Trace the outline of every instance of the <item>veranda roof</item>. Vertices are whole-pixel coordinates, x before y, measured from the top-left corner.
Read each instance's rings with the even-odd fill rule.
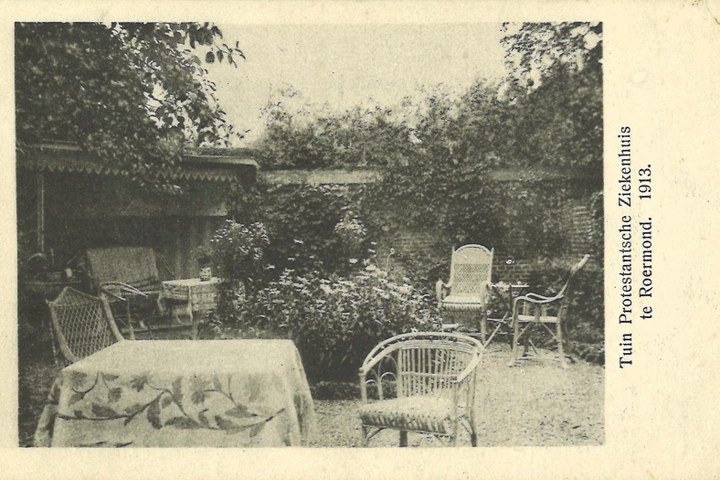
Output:
[[[18,155],[18,167],[38,171],[65,173],[76,173],[93,174],[107,176],[120,176],[121,172],[119,168],[106,165],[89,156],[77,145],[61,143],[30,145],[24,152]],[[178,173],[172,176],[176,179],[207,180],[219,182],[254,181],[258,167],[257,163],[249,153],[237,153],[234,149],[231,155],[220,155],[185,154]]]

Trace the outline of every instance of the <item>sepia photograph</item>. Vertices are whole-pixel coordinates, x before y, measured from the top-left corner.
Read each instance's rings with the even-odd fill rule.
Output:
[[[5,2],[0,32],[2,113],[3,244],[0,415],[3,479],[371,479],[715,479],[720,472],[718,420],[717,289],[717,164],[720,85],[720,4],[718,0],[632,1],[271,1],[43,2]]]
[[[605,441],[605,363],[603,162],[603,22],[581,21],[386,25],[81,22],[18,22],[14,23],[17,238],[18,445],[22,447],[439,447],[602,446]]]

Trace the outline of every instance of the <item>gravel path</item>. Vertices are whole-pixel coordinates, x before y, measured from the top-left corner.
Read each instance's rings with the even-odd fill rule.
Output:
[[[598,445],[604,442],[604,367],[579,361],[566,370],[561,369],[557,363],[546,355],[511,368],[506,365],[509,355],[508,347],[492,344],[486,352],[480,368],[478,395],[478,426],[480,446],[547,446]],[[355,447],[359,445],[360,427],[357,412],[360,400],[315,400],[318,428],[311,447]],[[29,446],[36,423],[51,385],[59,369],[48,360],[21,362],[19,427],[21,446]],[[384,431],[371,440],[371,447],[398,445],[398,434],[394,431]],[[437,440],[418,434],[409,434],[409,446],[433,447],[441,445]],[[459,440],[459,445],[469,445],[469,435],[463,434]]]
[[[481,368],[478,389],[478,426],[480,446],[546,446],[601,445],[604,440],[604,367],[579,361],[564,371],[549,355],[543,354],[512,368],[506,367],[510,352],[506,347],[493,345],[486,352]],[[318,447],[354,447],[359,445],[360,427],[357,412],[360,401],[331,401],[315,400],[318,423],[318,432],[311,446]],[[385,430],[371,440],[371,447],[394,446],[398,445],[398,432]],[[441,446],[436,440],[419,434],[409,434],[409,445],[425,447]],[[465,434],[459,438],[459,445],[469,445],[469,435]]]

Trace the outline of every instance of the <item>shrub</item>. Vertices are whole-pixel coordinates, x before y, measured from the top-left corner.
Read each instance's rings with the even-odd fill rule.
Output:
[[[364,260],[369,244],[365,225],[355,211],[353,197],[346,189],[335,186],[319,185],[272,185],[260,184],[253,188],[239,190],[230,201],[234,217],[246,223],[260,221],[265,225],[271,241],[265,252],[265,261],[274,268],[267,272],[263,280],[276,280],[285,269],[291,269],[299,273],[321,272],[325,275],[335,274],[346,275],[356,269],[357,265],[349,262],[351,258]]]
[[[222,317],[227,325],[232,325],[236,323],[237,319],[234,314],[237,305],[244,299],[245,293],[253,291],[258,274],[261,269],[264,250],[270,242],[263,224],[258,222],[253,223],[247,226],[228,219],[222,228],[216,231],[210,242],[210,256],[213,265],[218,273],[225,281],[219,285],[217,301],[217,314]]]
[[[353,380],[364,358],[377,343],[396,334],[413,331],[437,330],[439,326],[436,309],[428,295],[419,292],[406,283],[400,284],[388,280],[387,274],[370,264],[366,269],[350,277],[337,277],[325,278],[312,274],[299,275],[289,270],[284,271],[278,280],[249,296],[237,309],[237,328],[247,331],[266,332],[293,339],[300,352],[308,374],[311,379]]]
[[[264,249],[268,246],[269,240],[264,225],[258,222],[247,226],[228,219],[224,226],[217,231],[211,240],[212,260],[220,275],[225,279],[234,283],[241,282],[247,283],[249,278],[253,277],[259,270],[264,253]]]

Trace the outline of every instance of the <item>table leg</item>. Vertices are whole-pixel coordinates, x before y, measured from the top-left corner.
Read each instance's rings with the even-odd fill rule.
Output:
[[[190,295],[188,295],[188,301],[186,305],[186,312],[189,318],[190,323],[191,327],[191,335],[192,339],[197,339],[197,326],[195,323]]]

